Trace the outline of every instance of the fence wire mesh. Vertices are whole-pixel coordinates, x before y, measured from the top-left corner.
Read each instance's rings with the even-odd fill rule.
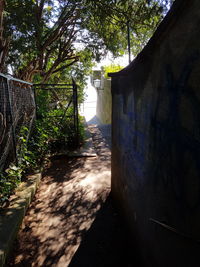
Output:
[[[0,171],[4,169],[11,161],[15,161],[17,158],[17,145],[19,140],[21,127],[24,126],[29,129],[28,133],[30,133],[31,129],[35,117],[36,105],[35,107],[34,93],[32,88],[32,84],[19,80],[10,77],[2,74],[0,74]]]
[[[72,83],[64,84],[34,84],[35,95],[37,110],[37,118],[39,119],[43,117],[49,118],[56,119],[56,125],[60,131],[64,131],[66,133],[66,137],[69,136],[71,137],[74,145],[77,146],[79,143],[79,129],[78,106],[78,97],[77,86],[74,80],[72,78]],[[67,122],[67,127],[64,126]]]

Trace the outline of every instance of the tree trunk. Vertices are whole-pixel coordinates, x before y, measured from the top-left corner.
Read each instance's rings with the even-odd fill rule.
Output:
[[[8,53],[9,42],[8,38],[6,41],[3,37],[3,14],[6,2],[5,0],[0,0],[0,72],[4,72],[5,70],[5,61],[7,53]]]

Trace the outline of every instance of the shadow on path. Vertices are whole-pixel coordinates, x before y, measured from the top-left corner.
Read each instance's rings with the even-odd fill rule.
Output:
[[[108,145],[97,127],[90,126],[90,130],[92,134],[95,148],[98,156],[95,158],[86,158],[88,157],[76,158],[59,157],[52,159],[51,165],[44,174],[42,181],[34,200],[31,204],[24,219],[23,226],[18,236],[13,254],[7,266],[53,266],[64,267],[68,266],[75,267],[98,267],[108,266],[112,267],[117,266],[127,267],[134,266],[138,267],[135,251],[128,242],[128,236],[118,214],[114,208],[110,195],[110,159],[111,153]]]
[[[142,265],[140,265],[137,251],[133,248],[129,241],[128,234],[126,231],[126,227],[122,221],[113,204],[112,198],[109,196],[98,213],[94,222],[89,230],[86,234],[80,246],[74,256],[69,266],[70,267],[118,267],[116,266],[125,267],[131,267],[133,266],[138,267]]]

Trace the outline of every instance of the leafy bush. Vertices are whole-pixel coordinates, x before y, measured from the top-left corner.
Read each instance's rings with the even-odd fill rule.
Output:
[[[103,69],[105,78],[109,78],[108,76],[108,72],[109,73],[117,72],[123,69],[125,67],[123,67],[119,65],[111,64],[112,65],[104,66]]]
[[[32,152],[28,150],[27,145],[27,139],[28,128],[24,127],[22,127],[20,131],[20,135],[18,139],[17,152],[18,163],[17,164],[11,163],[7,169],[3,172],[0,173],[0,205],[1,207],[6,200],[7,200],[14,190],[20,183],[23,175],[26,171],[27,169],[31,167],[36,166],[36,163],[34,158]]]
[[[22,127],[18,138],[17,153],[18,163],[16,164],[12,163],[4,172],[0,173],[0,207],[5,202],[14,191],[19,184],[26,173],[34,170],[38,168],[47,155],[57,151],[61,148],[70,149],[75,148],[76,141],[75,143],[76,134],[74,128],[72,119],[73,111],[70,107],[66,114],[60,109],[52,110],[48,112],[43,110],[43,116],[35,122],[30,138],[27,141],[28,131],[29,131],[27,127]],[[83,119],[79,115],[79,143],[82,143],[84,139],[84,130]]]

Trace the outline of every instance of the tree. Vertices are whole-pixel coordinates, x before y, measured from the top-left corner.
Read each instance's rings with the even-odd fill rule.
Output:
[[[5,0],[1,0],[0,3],[0,72],[3,72],[5,69],[5,62],[6,56],[8,52],[9,43],[9,39],[4,39],[3,34],[3,24],[4,12],[5,4]]]
[[[78,57],[74,53],[72,44],[75,38],[76,32],[75,26],[78,16],[76,6],[69,3],[63,6],[62,2],[57,8],[54,1],[37,0],[39,1],[25,0],[20,1],[16,0],[7,1],[7,11],[9,15],[7,17],[7,35],[12,37],[12,44],[10,52],[9,61],[14,67],[16,75],[20,78],[29,81],[31,81],[34,75],[38,73],[43,77],[43,83],[53,74],[58,72],[63,69],[68,67],[77,61]]]
[[[161,7],[156,0],[149,1],[143,0],[102,0],[98,1],[86,0],[59,0],[55,1],[51,0],[7,0],[6,13],[6,37],[11,36],[11,43],[9,57],[7,63],[12,66],[15,74],[20,78],[31,82],[36,74],[41,77],[41,82],[46,82],[52,75],[56,75],[66,69],[78,62],[82,53],[88,54],[88,59],[91,59],[91,55],[98,60],[109,50],[116,56],[124,53],[127,45],[126,27],[128,21],[131,31],[131,39],[134,55],[144,45],[161,19],[162,15],[162,11]]]
[[[152,35],[155,30],[172,2],[172,0],[165,0],[167,1],[159,0],[112,0],[102,0],[94,2],[87,1],[87,8],[90,4],[92,6],[87,10],[92,10],[89,17],[88,15],[84,21],[84,27],[89,29],[90,34],[94,32],[98,34],[98,38],[100,37],[104,42],[107,49],[113,52],[114,56],[118,56],[123,54],[127,51],[127,47],[128,39],[127,33],[128,27],[130,31],[130,35],[131,49],[134,56],[142,49]]]

